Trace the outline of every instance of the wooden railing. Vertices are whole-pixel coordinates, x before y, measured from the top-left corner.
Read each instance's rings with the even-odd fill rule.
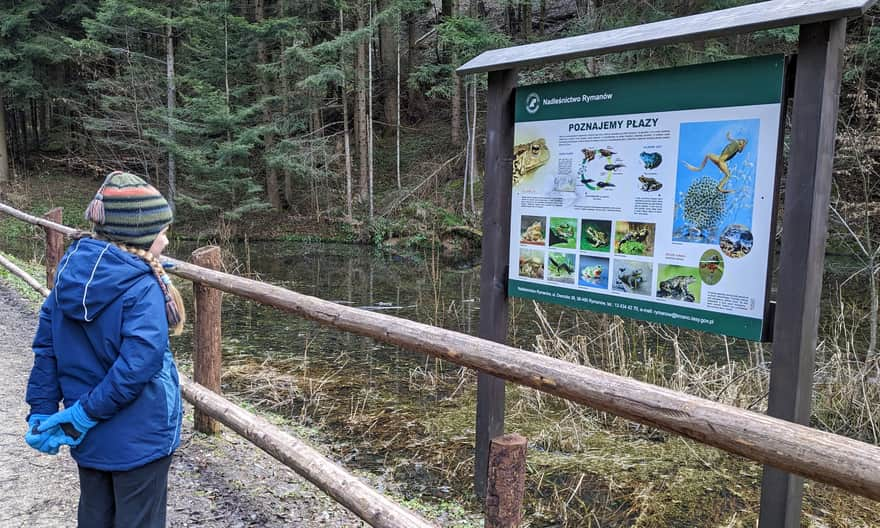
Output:
[[[291,291],[284,288],[168,258],[169,272],[198,284],[263,303],[331,327],[473,368],[500,378],[647,425],[667,430],[708,445],[876,500],[880,500],[880,447],[731,406],[456,332],[375,312],[352,308]],[[195,405],[252,441],[263,433],[257,428],[230,424],[235,422],[209,406],[209,391],[202,388],[188,395],[196,384],[185,384],[184,394]],[[0,211],[30,223],[53,229],[73,238],[82,234],[78,231],[0,204]]]

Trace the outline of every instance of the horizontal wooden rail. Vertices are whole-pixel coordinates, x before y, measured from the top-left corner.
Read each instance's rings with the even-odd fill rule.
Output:
[[[433,524],[414,513],[398,505],[319,453],[314,449],[265,420],[239,407],[204,387],[181,376],[181,391],[185,398],[201,411],[227,426],[311,482],[373,527],[402,528],[436,528]]]
[[[325,325],[433,356],[641,423],[673,432],[732,453],[853,492],[880,501],[880,447],[753,412],[620,376],[460,333],[375,312],[348,307],[261,282],[199,267],[173,259],[167,259],[173,266],[169,271],[175,275],[284,310]]]
[[[180,374],[181,393],[193,406],[222,423],[302,476],[373,527],[382,528],[436,528],[436,525],[387,498],[335,463],[325,457],[313,448],[267,421],[245,410]],[[51,292],[40,286],[35,279],[0,255],[0,262],[4,267],[13,266],[21,272],[20,277],[45,297]]]
[[[261,282],[203,268],[168,258],[171,274],[279,308],[325,325],[433,356],[641,423],[676,433],[708,445],[876,500],[880,500],[880,447],[742,409],[682,393],[456,332],[383,314],[344,306]]]
[[[0,255],[0,264],[8,270],[14,275],[25,282],[36,291],[40,293],[45,297],[49,295],[49,290],[43,286],[33,277],[20,268],[1,254]]]
[[[57,223],[51,221],[47,219],[35,216],[25,213],[6,204],[0,202],[0,212],[7,214],[24,222],[55,230],[70,238],[76,238],[82,236],[85,232]]]

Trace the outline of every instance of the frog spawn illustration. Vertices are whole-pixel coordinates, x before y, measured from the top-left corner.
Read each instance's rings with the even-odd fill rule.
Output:
[[[705,155],[699,166],[692,165],[686,161],[682,161],[685,168],[694,172],[701,172],[710,161],[722,174],[721,180],[706,175],[694,180],[681,195],[677,206],[685,223],[676,229],[675,237],[681,240],[699,242],[711,242],[717,240],[718,228],[729,211],[742,206],[740,193],[736,190],[728,187],[732,174],[731,167],[727,164],[747,147],[749,141],[744,138],[734,138],[728,130],[725,134],[728,143],[719,154],[711,153]],[[739,168],[748,167],[752,164],[747,159]]]

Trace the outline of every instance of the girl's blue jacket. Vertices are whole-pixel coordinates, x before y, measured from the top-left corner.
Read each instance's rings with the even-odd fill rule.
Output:
[[[182,413],[178,375],[170,350],[164,296],[153,272],[143,260],[103,241],[85,238],[72,243],[59,264],[54,288],[41,308],[38,329],[33,343],[34,363],[28,384],[26,398],[33,414],[54,414],[61,400],[67,408],[79,400],[88,415],[99,423],[89,431],[81,444],[70,451],[80,466],[106,471],[128,471],[170,454],[179,446]]]

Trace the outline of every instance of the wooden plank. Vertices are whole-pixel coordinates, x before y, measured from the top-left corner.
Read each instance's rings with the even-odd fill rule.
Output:
[[[498,343],[506,343],[508,330],[508,314],[507,287],[512,176],[514,116],[514,92],[517,82],[517,73],[514,69],[488,73],[486,159],[484,188],[482,258],[480,296],[479,336]],[[504,430],[505,389],[504,381],[482,372],[478,372],[477,385],[474,486],[477,497],[485,497],[491,439],[502,435]]]
[[[845,18],[831,22],[801,26],[793,106],[789,171],[785,184],[783,225],[768,409],[768,415],[801,424],[808,424],[810,418],[814,359],[817,343],[828,210],[831,189],[834,148],[846,23]],[[800,526],[803,478],[767,466],[763,474],[760,523],[762,527],[796,528]]]
[[[488,51],[469,61],[457,69],[458,74],[466,74],[543,65],[548,63],[629,50],[645,48],[793,25],[813,23],[862,15],[877,0],[772,0],[721,10],[589,34]]]
[[[218,394],[221,394],[222,353],[221,348],[221,321],[222,293],[218,290],[194,282],[193,286],[195,315],[194,332],[193,375],[195,382]],[[221,261],[219,246],[205,246],[192,252],[191,257],[193,264],[214,270],[220,269]],[[197,431],[208,434],[217,434],[220,430],[220,424],[196,408],[194,419],[194,426]]]
[[[624,377],[460,333],[371,311],[358,309],[294,292],[278,286],[202,268],[172,259],[165,260],[173,266],[169,271],[178,276],[281,309],[324,325],[439,358],[634,421],[673,432],[705,444],[880,501],[880,447],[758,413],[737,408]]]

